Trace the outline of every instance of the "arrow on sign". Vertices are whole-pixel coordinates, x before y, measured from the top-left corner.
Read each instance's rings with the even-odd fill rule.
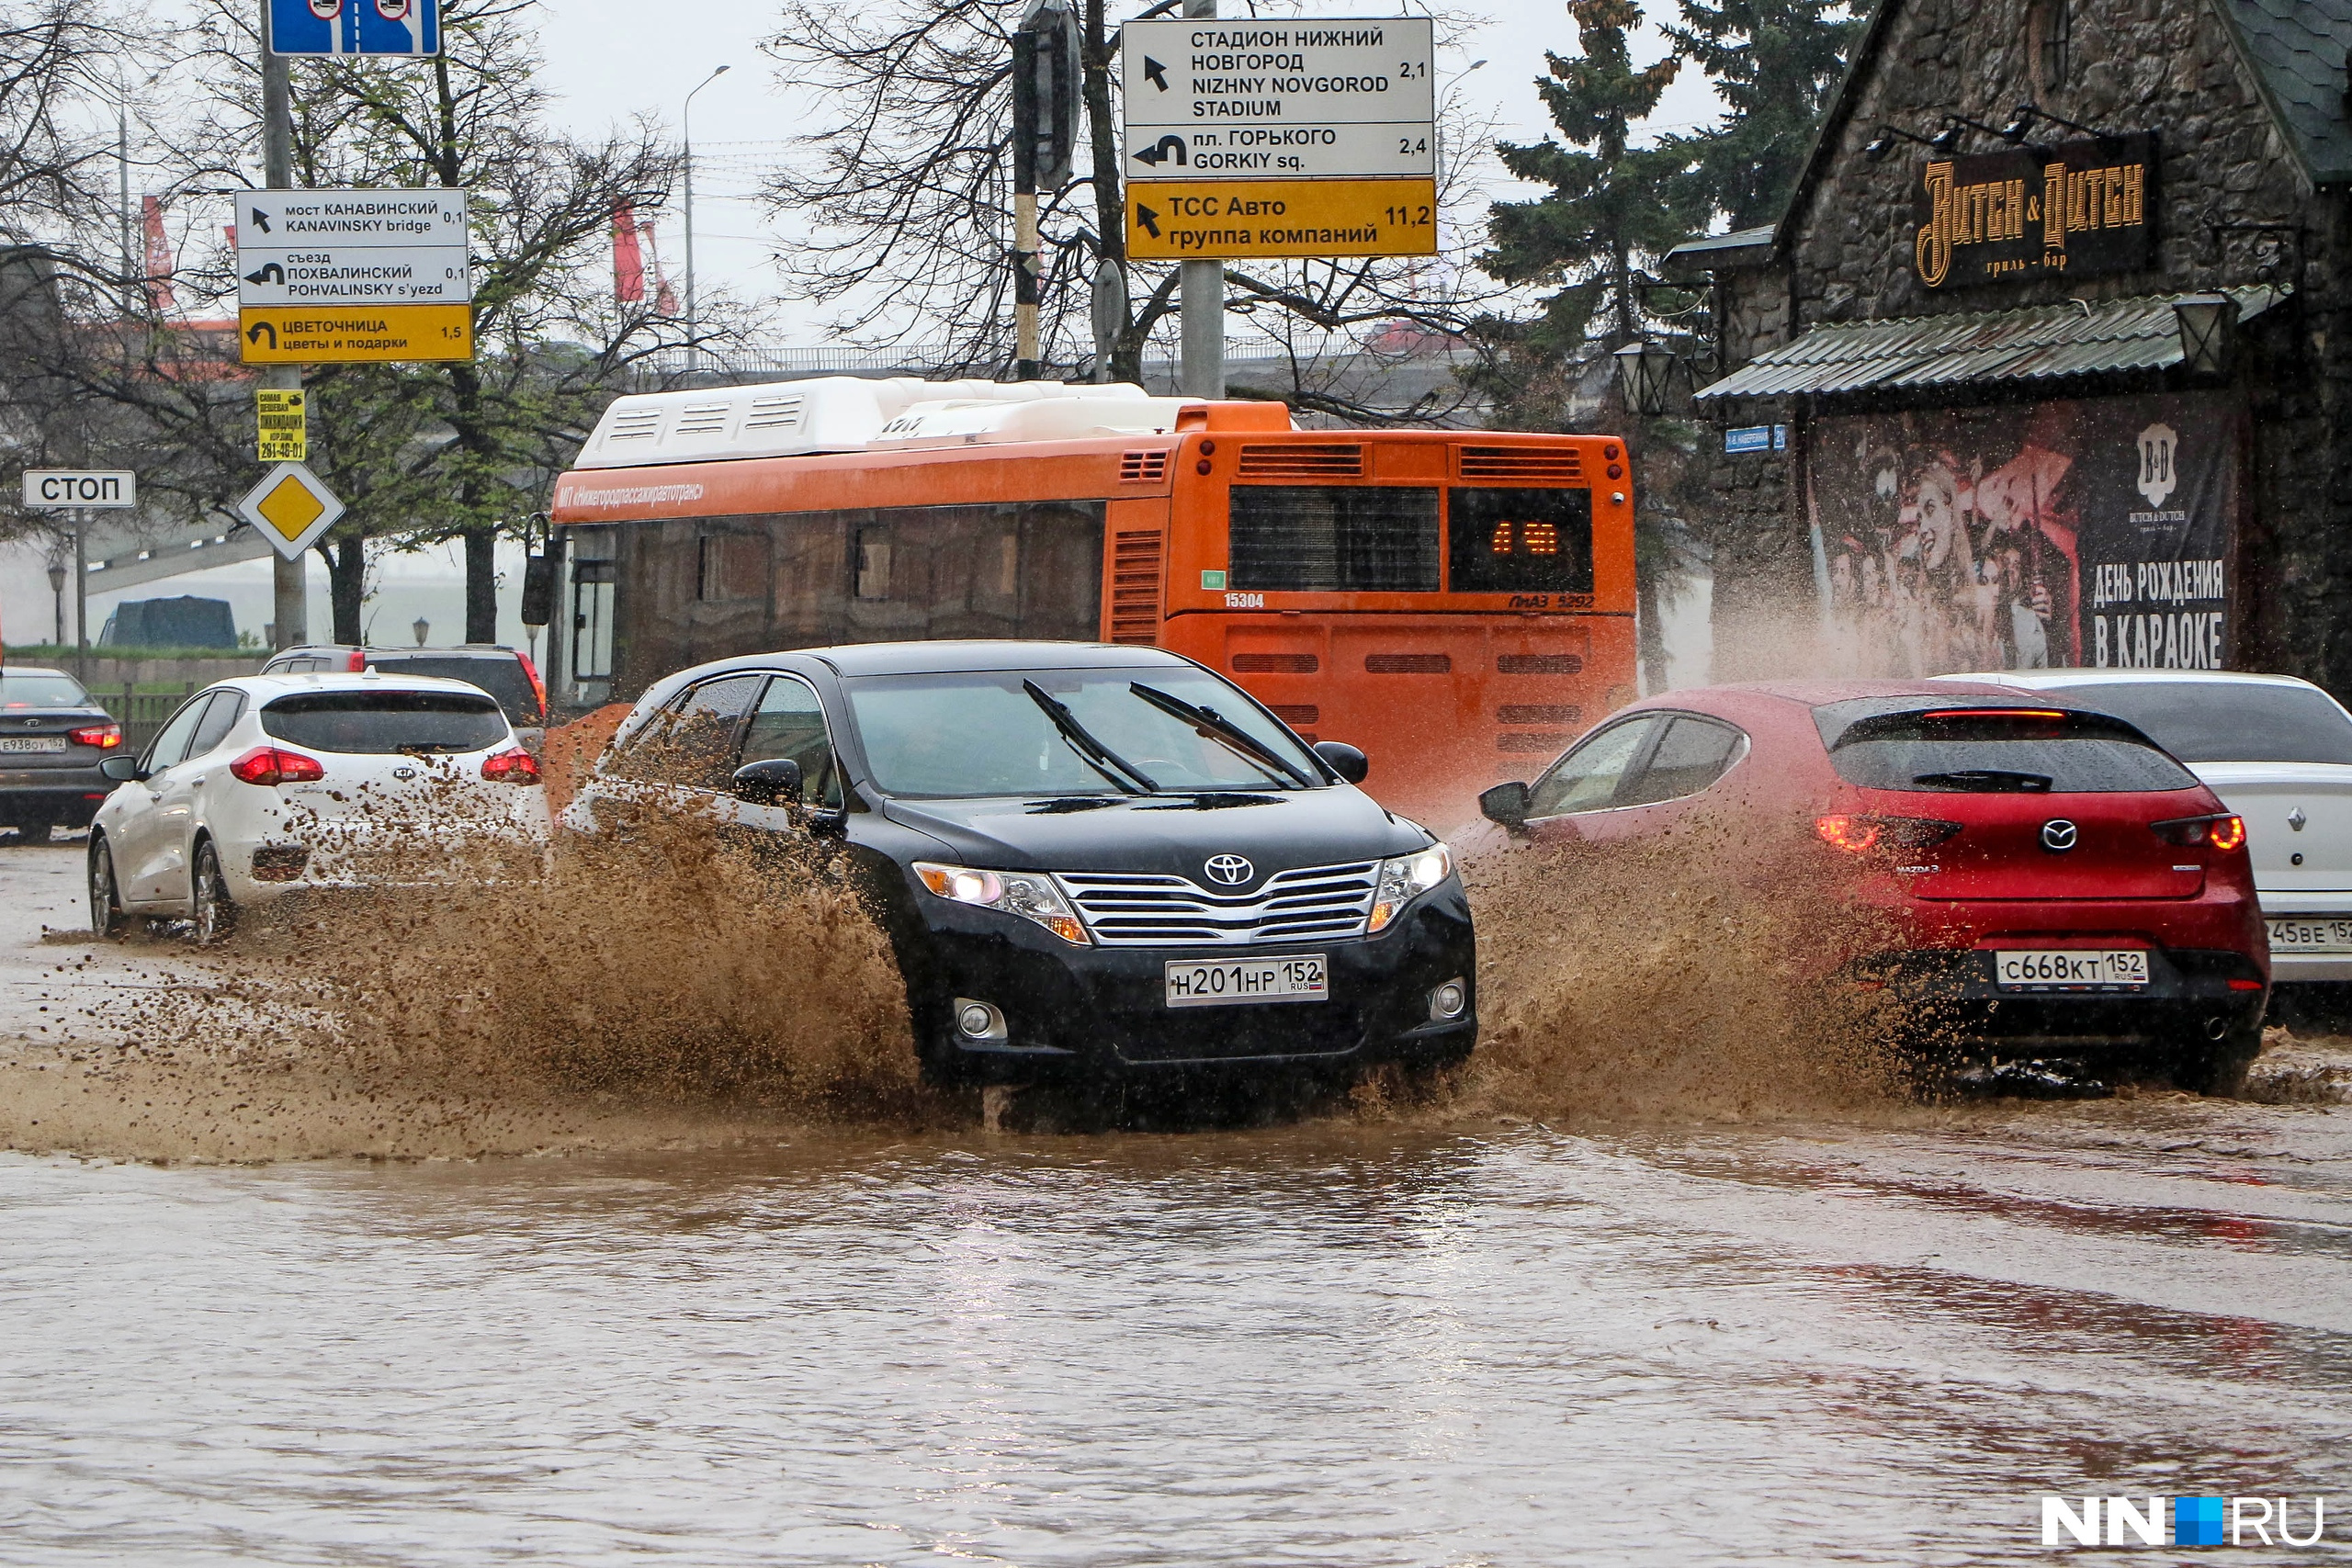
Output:
[[[1132,154],[1136,159],[1156,166],[1171,155],[1179,165],[1188,164],[1187,145],[1184,138],[1170,134],[1162,137],[1154,146],[1137,151]]]
[[[1154,86],[1163,93],[1170,90],[1165,76],[1165,66],[1147,54],[1144,59],[1144,73]]]
[[[1137,221],[1144,227],[1152,238],[1157,239],[1161,235],[1159,226],[1159,214],[1152,209],[1138,203],[1136,209]]]
[[[277,263],[266,264],[254,273],[244,275],[244,281],[257,285],[270,284],[282,285],[285,280],[282,267]]]
[[[250,343],[259,345],[263,333],[269,335],[269,346],[273,352],[277,348],[277,336],[275,325],[267,321],[257,321],[246,332],[245,336]],[[1158,237],[1155,229],[1153,236]]]
[[[269,221],[266,214],[257,208],[251,210],[251,221],[265,234],[272,232]]]

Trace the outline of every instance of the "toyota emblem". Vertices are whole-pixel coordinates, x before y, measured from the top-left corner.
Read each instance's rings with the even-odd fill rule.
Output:
[[[1249,860],[1237,854],[1225,853],[1209,857],[1204,863],[1205,874],[1214,882],[1226,886],[1239,886],[1249,882],[1254,874],[1254,867]]]
[[[2075,847],[2078,838],[2077,825],[2068,819],[2057,818],[2043,823],[2040,833],[2041,842],[2045,850],[2053,852],[2064,852]]]

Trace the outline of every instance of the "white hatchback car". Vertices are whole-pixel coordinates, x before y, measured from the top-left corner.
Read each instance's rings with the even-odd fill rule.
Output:
[[[2274,984],[2352,980],[2352,715],[2312,682],[2287,676],[2185,670],[2058,669],[1948,676],[1948,680],[1995,682],[2062,695],[2125,718],[2182,761],[2245,824],[2260,903],[2269,929]]]
[[[447,679],[363,673],[238,676],[200,691],[175,712],[141,755],[108,757],[101,768],[119,784],[95,815],[87,855],[93,930],[112,935],[131,914],[191,919],[198,941],[213,941],[232,925],[236,908],[303,887],[346,887],[415,876],[418,867],[447,869],[469,844],[545,845],[550,820],[537,763],[518,742],[499,705],[480,688]]]

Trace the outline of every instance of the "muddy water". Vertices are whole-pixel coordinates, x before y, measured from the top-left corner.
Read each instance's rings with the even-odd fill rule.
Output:
[[[0,1157],[0,1562],[476,1563],[489,1562],[1183,1563],[1973,1562],[2038,1551],[2041,1494],[2327,1494],[2352,1513],[2352,1110],[2174,1097],[1922,1108],[1854,1072],[1790,1077],[1802,1025],[1740,1016],[1678,959],[1692,919],[1721,933],[1721,953],[1779,951],[1780,931],[1705,905],[1633,930],[1605,986],[1534,956],[1575,912],[1529,902],[1514,992],[1494,991],[1495,1065],[1448,1101],[1344,1104],[1286,1126],[1183,1135],[989,1135],[953,1115],[822,1119],[805,1097],[718,1119],[673,1098],[658,1119],[566,1100],[494,1105],[448,1136],[330,1079],[288,1086],[283,1062],[161,1057],[134,1073],[105,1043],[124,994],[237,1018],[232,972],[160,944],[98,950],[38,936],[75,918],[76,849],[0,854],[0,1123],[19,1145],[168,1153],[166,1166],[32,1153]],[[356,1149],[424,1155],[478,1147],[486,1124],[506,1147],[563,1147],[567,1158],[319,1159]],[[2312,1553],[2252,1547],[2233,1561],[2304,1561]],[[2301,1053],[2314,1084],[2342,1055]]]

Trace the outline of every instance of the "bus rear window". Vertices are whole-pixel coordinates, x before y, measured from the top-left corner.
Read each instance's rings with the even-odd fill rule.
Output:
[[[1582,490],[1456,487],[1451,494],[1451,591],[1457,592],[1528,592],[1589,593],[1593,589],[1591,492]]]
[[[1247,486],[1230,490],[1228,587],[1238,590],[1304,592],[1436,592],[1439,587],[1439,493],[1436,489],[1363,486]]]
[[[1944,793],[2093,793],[2177,790],[2191,787],[2198,782],[2185,768],[2126,723],[2090,713],[1947,709],[1882,714],[1855,720],[1832,735],[1834,707],[1815,710],[1816,723],[1830,741],[1829,758],[1841,779],[1862,788]]]

